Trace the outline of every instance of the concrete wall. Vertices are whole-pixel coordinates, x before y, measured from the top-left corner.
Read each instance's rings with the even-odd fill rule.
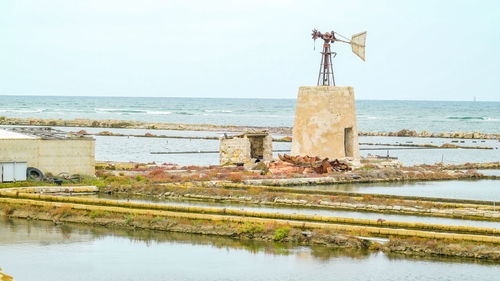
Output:
[[[296,112],[293,130],[292,151],[292,155],[303,155],[325,157],[332,159],[348,157],[354,159],[359,159],[359,150],[354,93],[353,87],[315,86],[313,87],[300,87],[296,107]]]
[[[95,175],[95,140],[89,139],[53,140],[31,139],[18,139],[14,140],[8,139],[0,139],[0,161],[26,161],[29,167],[34,167],[39,169],[44,173],[51,173],[54,175],[64,172],[71,174]]]

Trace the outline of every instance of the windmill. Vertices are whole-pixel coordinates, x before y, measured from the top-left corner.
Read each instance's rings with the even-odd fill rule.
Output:
[[[317,84],[319,86],[335,86],[335,82],[332,61],[332,56],[335,57],[337,52],[332,52],[330,44],[332,44],[336,41],[346,43],[351,45],[352,51],[355,54],[361,59],[365,62],[365,48],[366,36],[367,32],[363,32],[352,35],[351,41],[345,37],[340,34],[333,31],[324,33],[324,34],[315,29],[314,28],[312,35],[313,40],[320,38],[324,40],[322,55],[319,74]],[[335,36],[337,35],[346,40],[339,39]]]

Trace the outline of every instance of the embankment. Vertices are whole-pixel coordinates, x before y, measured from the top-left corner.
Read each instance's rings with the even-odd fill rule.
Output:
[[[37,126],[81,127],[118,128],[151,129],[174,130],[207,131],[240,132],[249,131],[267,131],[274,134],[291,135],[293,129],[289,127],[269,127],[247,126],[224,125],[206,124],[191,124],[169,123],[146,122],[127,120],[102,120],[80,119],[67,120],[61,119],[44,119],[22,118],[13,118],[0,116],[0,125]],[[425,131],[417,132],[413,130],[404,129],[396,132],[360,132],[359,136],[386,136],[409,137],[453,138],[464,139],[500,139],[500,134],[489,134],[477,132],[437,132],[433,133]]]
[[[11,217],[50,220],[57,224],[67,222],[72,222],[179,232],[227,236],[244,239],[266,240],[298,243],[306,245],[320,244],[328,246],[380,250],[408,255],[430,255],[462,257],[500,261],[500,230],[487,228],[387,221],[382,221],[310,215],[269,213],[220,208],[194,207],[128,202],[111,200],[63,196],[44,195],[24,192],[55,192],[96,191],[95,187],[36,187],[14,190],[2,190],[0,200],[0,207],[5,215]],[[359,236],[390,237],[390,242],[384,245],[357,238]]]

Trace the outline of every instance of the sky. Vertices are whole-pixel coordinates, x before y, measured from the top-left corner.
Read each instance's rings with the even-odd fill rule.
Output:
[[[316,41],[316,51],[310,35],[313,27],[323,32],[333,30],[347,37],[362,31],[368,31],[365,63],[354,55],[347,44],[335,43],[333,48],[338,54],[334,61],[337,86],[353,86],[358,99],[435,100],[461,100],[500,101],[500,4],[497,0],[465,1],[406,0],[351,1],[219,0],[202,1],[140,0],[0,0],[0,95],[121,96],[263,98],[296,98],[299,86],[315,86],[319,68],[321,41]]]

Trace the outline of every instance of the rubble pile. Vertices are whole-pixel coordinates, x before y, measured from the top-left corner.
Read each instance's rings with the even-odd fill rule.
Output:
[[[278,154],[280,161],[272,162],[269,165],[269,171],[275,174],[302,173],[313,173],[322,174],[334,172],[341,172],[348,171],[352,170],[348,164],[342,162],[337,159],[331,161],[327,158],[314,157],[306,156],[292,156],[285,154],[284,155]]]

